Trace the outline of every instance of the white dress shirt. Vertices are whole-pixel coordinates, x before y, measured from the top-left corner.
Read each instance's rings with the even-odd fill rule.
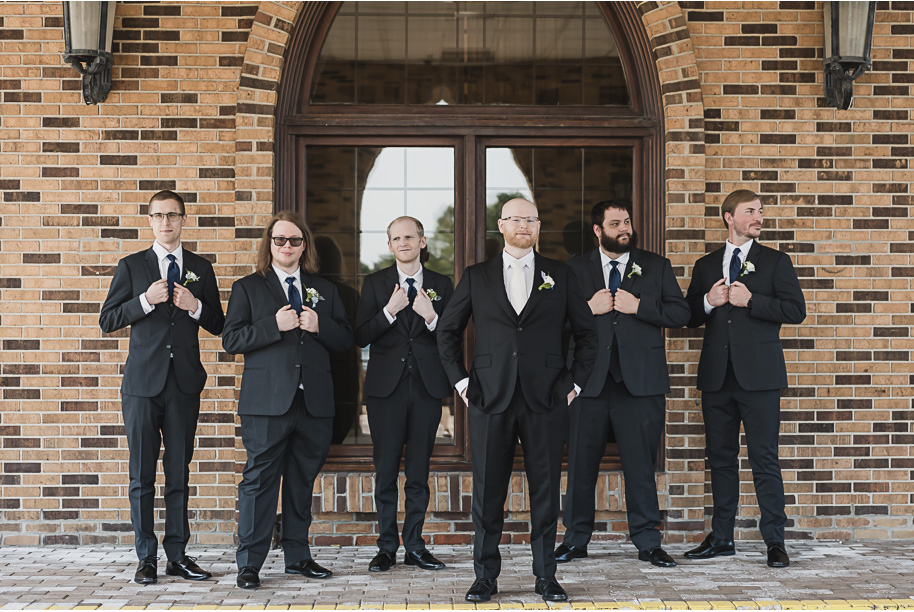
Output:
[[[418,292],[423,290],[423,267],[420,265],[418,272],[411,276],[403,272],[397,264],[398,281],[401,288],[408,293],[409,289],[408,278],[413,278],[415,281],[413,285]],[[434,318],[431,323],[426,322],[426,326],[429,331],[434,331],[437,325],[438,319],[438,314],[436,313]],[[393,324],[397,317],[390,314],[386,306],[382,310],[389,323]],[[405,308],[411,308],[408,304]]]
[[[301,279],[300,267],[296,269],[293,274],[289,274],[281,270],[273,263],[272,267],[279,280],[287,301],[289,300],[289,286],[285,279],[291,277],[294,279],[293,283],[302,298],[302,304],[310,307],[310,302],[308,302],[304,294]],[[303,389],[303,384],[300,383],[298,388]]]
[[[726,285],[730,285],[729,273],[731,260],[735,249],[739,248],[740,252],[738,255],[741,267],[745,263],[748,253],[752,246],[754,241],[750,240],[741,246],[737,247],[728,240],[725,243],[725,251],[722,263],[722,268],[723,278],[725,279]],[[705,313],[709,314],[713,311],[713,307],[708,300],[707,293],[703,299]]]
[[[157,257],[160,271],[160,278],[167,279],[167,271],[171,261],[166,257],[170,254],[175,256],[175,260],[180,272],[183,268],[183,247],[179,244],[177,248],[171,253],[164,247],[156,241],[153,245],[152,248]],[[144,293],[140,295],[140,302],[145,314],[149,314],[154,310],[154,306],[149,303]],[[192,319],[199,320],[202,310],[202,302],[197,298],[197,307],[195,311],[189,313]]]
[[[627,265],[629,260],[630,255],[629,251],[624,253],[614,260],[609,257],[601,247],[600,254],[602,264],[604,284],[603,287],[608,288],[609,275],[612,268],[610,262],[614,261],[618,262],[617,268],[620,274],[620,278],[624,279]]]

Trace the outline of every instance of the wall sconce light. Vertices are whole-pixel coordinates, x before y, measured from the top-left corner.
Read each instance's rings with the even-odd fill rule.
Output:
[[[824,5],[824,39],[825,47],[824,70],[824,91],[828,106],[846,110],[850,107],[853,93],[853,81],[866,71],[872,68],[871,51],[876,2],[868,1],[839,1],[825,0]]]
[[[112,46],[115,12],[115,0],[91,1],[65,1],[63,3],[65,50],[63,61],[70,64],[82,75],[83,100],[87,104],[97,104],[105,100],[111,88]]]

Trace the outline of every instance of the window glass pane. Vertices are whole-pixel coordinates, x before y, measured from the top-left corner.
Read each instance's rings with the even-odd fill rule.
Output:
[[[313,104],[522,105],[568,106],[587,105],[630,105],[630,101],[619,52],[608,24],[594,2],[344,2],[322,46],[310,96]]]
[[[386,228],[395,217],[409,214],[422,222],[429,245],[423,256],[426,267],[454,278],[454,224],[455,180],[454,149],[448,148],[412,147],[353,147],[307,146],[305,180],[307,187],[305,209],[308,222],[314,232],[321,264],[320,273],[337,286],[350,321],[354,325],[362,279],[368,274],[392,265],[394,259],[388,248]],[[369,358],[369,350],[353,346],[348,352],[333,355],[331,364],[337,410],[333,438],[334,444],[372,444],[361,388]],[[454,445],[455,441],[453,400],[446,397],[437,438],[437,444]]]

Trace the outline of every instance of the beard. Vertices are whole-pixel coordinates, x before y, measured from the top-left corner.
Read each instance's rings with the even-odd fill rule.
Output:
[[[609,237],[605,233],[600,236],[600,244],[604,251],[611,253],[626,253],[637,246],[637,233],[633,230],[628,241],[622,244],[617,238]]]
[[[505,234],[504,237],[506,243],[511,246],[516,248],[525,249],[533,247],[536,241],[537,236],[532,235],[524,236],[513,235]]]

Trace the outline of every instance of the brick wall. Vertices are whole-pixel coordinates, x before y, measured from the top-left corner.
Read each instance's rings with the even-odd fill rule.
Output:
[[[273,210],[273,116],[285,49],[296,23],[320,8],[319,3],[117,3],[114,90],[101,106],[83,106],[75,71],[63,64],[60,3],[0,3],[0,505],[0,544],[130,543],[126,466],[118,390],[128,334],[102,335],[96,321],[115,263],[123,255],[149,246],[143,205],[151,192],[165,187],[190,194],[187,246],[213,259],[225,301],[232,281],[250,271],[257,228]],[[783,398],[782,454],[790,517],[789,538],[912,538],[911,343],[911,194],[911,71],[914,3],[879,2],[873,47],[874,69],[857,82],[851,111],[825,108],[821,88],[822,33],[821,2],[638,2],[658,63],[665,111],[667,204],[666,249],[685,288],[693,261],[724,239],[718,206],[728,191],[743,185],[763,193],[768,220],[764,240],[792,254],[809,304],[805,325],[783,329],[791,387]],[[241,364],[221,351],[219,339],[204,338],[201,344],[210,378],[203,402],[192,476],[193,532],[200,543],[231,545],[241,448],[235,432],[234,399]],[[681,329],[670,334],[668,345],[674,388],[669,400],[665,466],[658,483],[671,542],[697,539],[705,528],[710,499],[698,395],[693,387],[701,333]],[[316,543],[373,543],[372,478],[365,474],[325,474],[315,488]],[[435,473],[429,532],[436,542],[469,542],[469,475]],[[625,537],[621,475],[609,472],[601,479],[598,522],[615,538]],[[527,517],[523,478],[513,480],[506,533],[522,542]],[[744,507],[738,525],[741,537],[758,538],[750,474],[744,464]]]

